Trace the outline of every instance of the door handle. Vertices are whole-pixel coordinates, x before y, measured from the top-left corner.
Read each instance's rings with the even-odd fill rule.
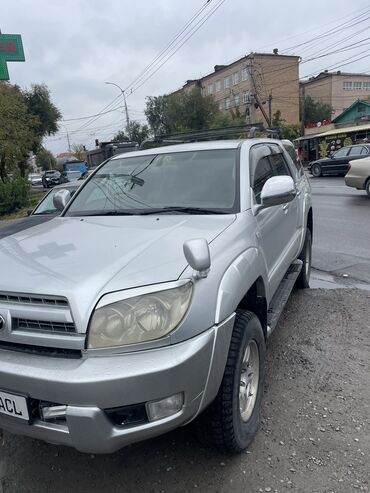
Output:
[[[282,206],[283,209],[285,213],[287,212],[289,208],[289,204],[286,204]]]
[[[297,190],[296,197],[299,197],[300,196],[302,192],[299,190],[298,192]]]

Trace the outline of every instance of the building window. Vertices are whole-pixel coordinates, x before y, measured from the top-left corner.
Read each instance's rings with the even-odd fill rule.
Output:
[[[216,92],[220,92],[221,90],[221,80],[217,80],[215,83],[215,88]]]
[[[370,90],[370,82],[363,82],[362,84],[363,90]]]
[[[213,84],[209,84],[207,88],[207,93],[208,95],[212,95],[213,93]]]
[[[360,80],[359,82],[355,81],[354,83],[353,81],[353,89],[356,90],[361,90],[362,88],[362,83]]]
[[[231,104],[230,99],[228,96],[226,99],[225,97],[225,109],[229,109]]]
[[[358,106],[358,107],[357,111],[360,112],[365,112],[366,110],[365,106]]]
[[[233,85],[237,85],[239,82],[239,72],[236,72],[232,75]]]
[[[352,85],[353,86],[352,82],[346,81],[344,81],[343,84],[343,89],[348,91],[353,89]]]
[[[221,112],[224,108],[224,101],[220,101],[219,104],[219,109]]]
[[[234,97],[234,104],[236,107],[240,105],[240,96],[239,94],[235,94]]]
[[[247,68],[243,68],[241,73],[241,77],[242,81],[245,81],[249,79],[248,69]]]
[[[250,103],[250,93],[249,91],[245,91],[243,94],[242,99],[243,103],[247,104]]]
[[[230,76],[228,76],[224,78],[224,89],[226,89],[230,87]]]

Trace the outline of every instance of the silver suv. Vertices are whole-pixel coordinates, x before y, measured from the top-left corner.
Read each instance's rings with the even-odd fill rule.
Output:
[[[312,214],[310,187],[299,162],[290,157],[291,144],[270,138],[186,144],[118,155],[99,167],[74,195],[59,218],[0,240],[0,428],[51,442],[69,445],[83,452],[98,453],[112,452],[128,444],[158,435],[197,419],[204,436],[217,446],[235,452],[245,449],[257,431],[264,379],[265,342],[276,324],[293,286],[308,287],[311,260]],[[56,194],[55,205],[61,210],[67,202],[69,191]]]

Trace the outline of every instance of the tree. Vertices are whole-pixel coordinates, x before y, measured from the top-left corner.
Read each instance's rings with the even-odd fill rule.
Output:
[[[73,144],[72,147],[72,151],[75,157],[79,160],[86,160],[86,153],[85,146],[81,144]]]
[[[305,124],[321,122],[324,120],[331,120],[332,112],[332,106],[328,104],[324,104],[319,102],[314,101],[310,96],[306,96],[304,100],[304,122]]]
[[[150,134],[149,126],[145,124],[140,124],[139,122],[132,120],[129,124],[128,130],[126,127],[126,131],[121,130],[111,139],[115,142],[125,142],[130,141],[137,142],[139,145],[144,140],[148,138]]]
[[[280,128],[283,139],[294,140],[301,136],[300,125],[298,124],[285,124],[285,120],[281,116],[281,110],[276,110],[272,117],[272,128]]]
[[[41,145],[43,137],[54,134],[58,131],[58,122],[61,118],[61,113],[51,100],[50,92],[45,84],[33,84],[30,89],[23,92],[24,98],[30,114],[38,118],[38,122],[35,126],[35,132],[38,137],[38,141],[33,151],[36,152]]]
[[[46,148],[42,147],[36,155],[36,162],[37,166],[43,168],[41,169],[46,170],[55,169],[57,163],[55,158],[52,153],[48,150]]]
[[[135,121],[131,121],[129,125],[128,132],[131,138],[131,141],[137,142],[139,145],[144,140],[148,138],[150,133],[148,125],[144,124],[140,124],[140,123]]]
[[[125,142],[130,140],[128,136],[127,136],[123,130],[120,130],[113,136],[112,141],[117,142]]]
[[[210,127],[215,117],[219,112],[219,108],[212,96],[202,96],[201,91],[199,87],[195,87],[190,91],[156,97],[147,97],[145,113],[150,127],[154,134],[170,133],[191,130],[198,130]]]
[[[10,173],[16,174],[18,168],[22,176],[25,176],[26,170],[28,154],[38,142],[38,137],[34,130],[39,124],[39,118],[30,114],[23,95],[19,88],[8,83],[2,82],[0,84],[0,180],[6,181]]]

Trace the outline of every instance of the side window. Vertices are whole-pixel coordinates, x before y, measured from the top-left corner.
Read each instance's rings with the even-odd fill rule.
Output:
[[[270,161],[272,166],[273,172],[275,176],[282,176],[286,175],[291,176],[291,173],[288,166],[282,153],[277,153],[269,156]]]
[[[261,203],[261,197],[260,197],[263,186],[268,179],[274,176],[270,162],[267,156],[259,159],[254,170],[252,177],[252,187],[255,197],[257,205]]]
[[[368,149],[366,147],[362,147],[361,150],[360,154],[363,155],[367,155],[368,153]]]
[[[348,156],[358,156],[362,154],[362,146],[354,146],[350,148]]]
[[[334,157],[337,158],[341,158],[347,156],[348,150],[350,148],[346,147],[344,147],[338,150],[338,151],[334,153]]]
[[[298,156],[296,151],[293,146],[283,144],[285,149],[288,153],[291,159],[292,160],[297,171],[297,176],[299,176],[303,175],[303,168],[300,160]]]

